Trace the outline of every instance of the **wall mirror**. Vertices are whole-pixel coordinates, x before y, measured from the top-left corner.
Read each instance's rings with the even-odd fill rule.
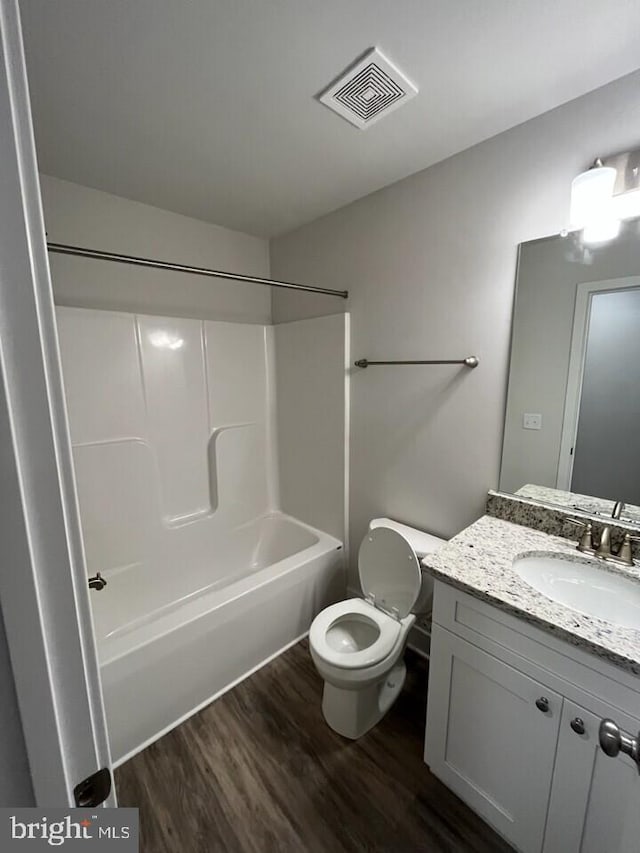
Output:
[[[581,232],[559,235],[520,244],[500,485],[499,490],[596,514],[610,515],[615,501],[625,502],[622,518],[640,524],[640,219],[626,221],[617,238],[594,246],[584,243]]]

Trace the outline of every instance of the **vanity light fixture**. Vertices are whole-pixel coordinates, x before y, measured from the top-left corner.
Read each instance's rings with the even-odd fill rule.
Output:
[[[630,218],[640,216],[640,150],[636,150],[604,159],[597,158],[590,169],[580,174],[573,180],[571,191],[570,226],[571,230],[582,230],[584,243],[599,243],[614,239],[619,233],[621,221]]]
[[[617,236],[620,225],[619,219],[615,216],[612,205],[614,187],[617,173],[614,167],[604,165],[601,159],[597,159],[591,168],[575,177],[572,182],[571,193],[570,224],[571,230],[583,230],[583,240],[588,243],[604,242]]]

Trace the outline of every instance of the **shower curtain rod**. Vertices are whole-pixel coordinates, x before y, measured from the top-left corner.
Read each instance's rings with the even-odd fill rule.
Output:
[[[49,252],[60,254],[90,258],[178,272],[277,287],[292,290],[304,291],[340,297],[346,299],[349,295],[347,290],[337,290],[311,285],[305,285],[289,282],[198,267],[97,250],[52,242],[47,242]]]

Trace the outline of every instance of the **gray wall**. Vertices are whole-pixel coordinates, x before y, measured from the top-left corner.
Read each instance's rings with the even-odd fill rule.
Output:
[[[636,73],[500,135],[272,242],[271,259],[272,275],[350,289],[352,358],[441,358],[479,355],[480,367],[470,372],[452,367],[379,367],[353,373],[351,384],[351,533],[354,553],[370,517],[385,514],[450,537],[482,513],[487,489],[497,486],[501,450],[517,245],[521,242],[559,231],[566,225],[571,180],[597,156],[637,147],[640,140],[640,73]],[[273,300],[275,321],[326,311],[328,302],[277,293]],[[329,310],[342,310],[333,302]]]
[[[585,363],[571,491],[620,499],[632,504],[640,503],[640,289],[594,295],[592,302]]]
[[[640,274],[640,255],[639,222],[628,223],[615,242],[585,250],[573,236],[532,241],[521,247],[513,328],[513,334],[500,487],[503,491],[514,492],[527,483],[555,487],[557,478],[577,284]],[[542,413],[542,430],[536,431],[522,429],[523,412]],[[604,497],[612,497],[608,492],[586,492]]]
[[[65,181],[42,175],[41,185],[48,240],[197,266],[269,277],[268,241]],[[183,316],[249,322],[271,322],[271,288],[258,285],[234,282],[52,254],[50,258],[56,304],[173,316]]]
[[[284,511],[344,541],[346,508],[346,444],[348,376],[345,369],[348,355],[348,315],[335,315],[280,324],[274,327],[275,346],[280,502]]]

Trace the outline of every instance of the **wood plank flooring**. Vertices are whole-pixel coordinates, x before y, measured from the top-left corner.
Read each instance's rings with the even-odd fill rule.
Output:
[[[426,663],[413,653],[407,652],[408,676],[404,691],[382,722],[357,742],[348,741],[331,731],[321,716],[322,685],[304,640],[124,765],[115,774],[120,805],[140,808],[142,853],[290,853],[352,853],[364,851],[451,853],[505,853],[512,849],[431,774],[422,760],[427,676]]]

